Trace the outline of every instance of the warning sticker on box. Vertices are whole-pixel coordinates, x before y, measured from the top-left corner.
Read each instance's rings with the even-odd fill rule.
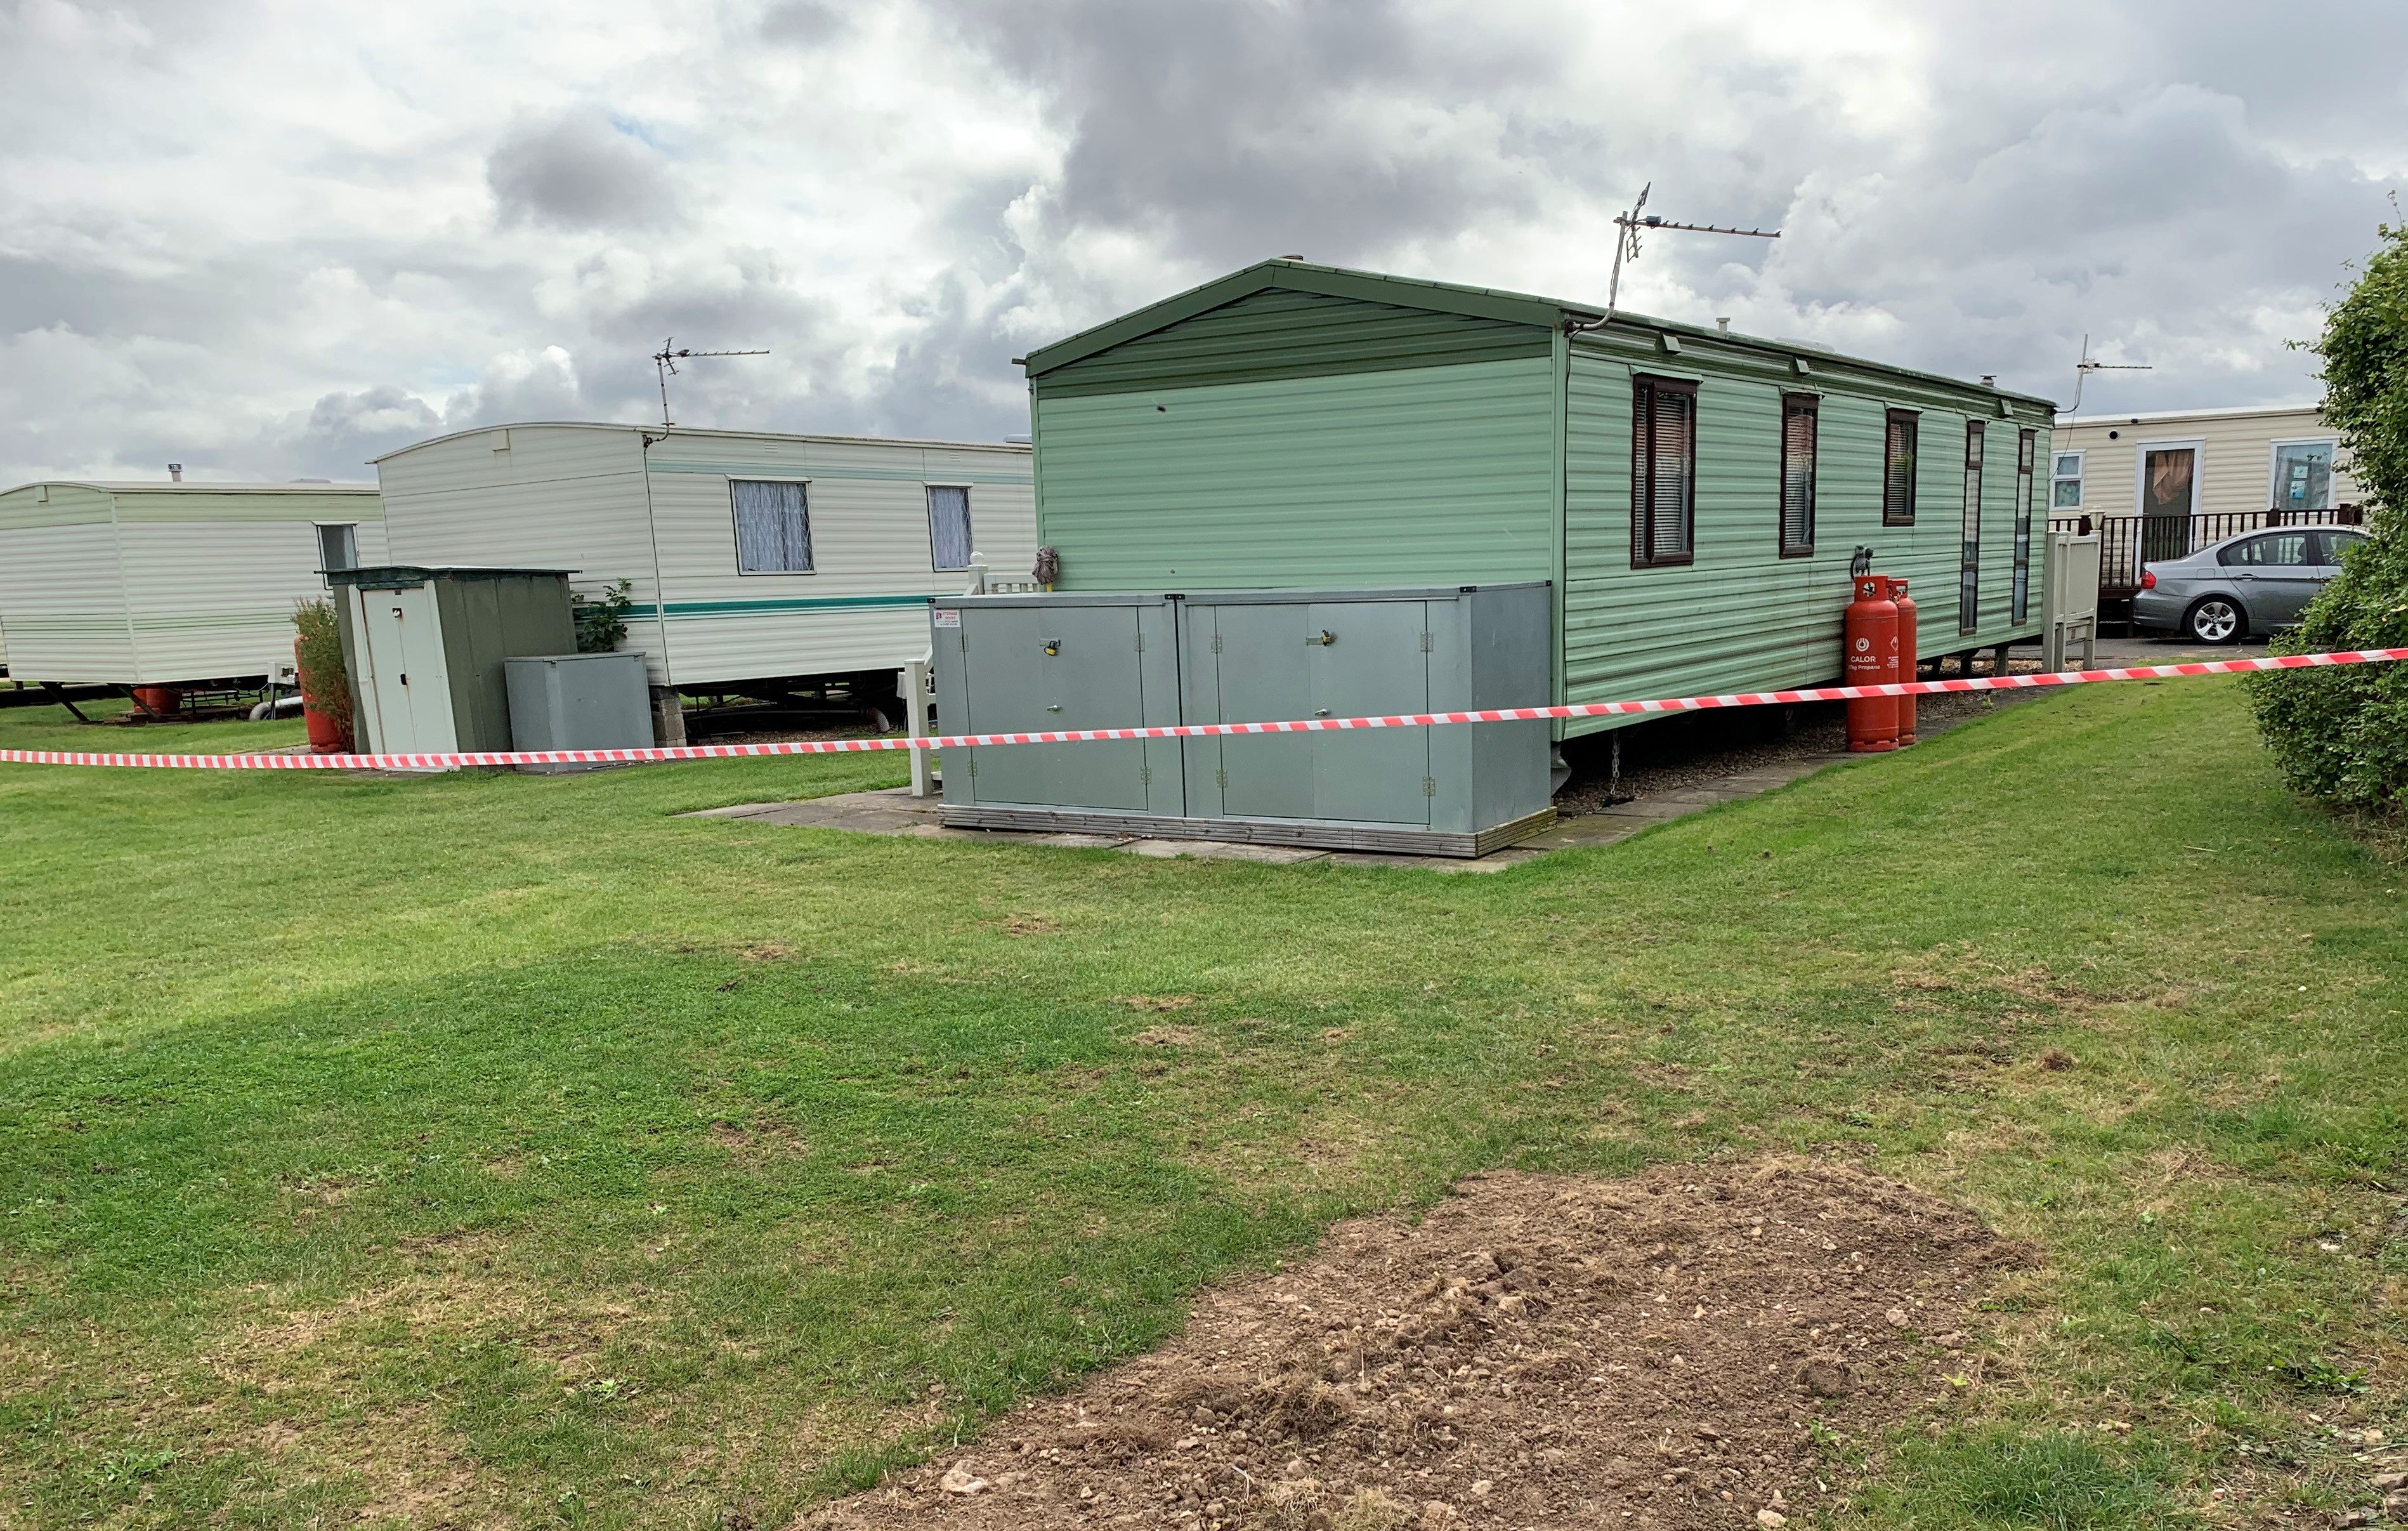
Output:
[[[932,608],[933,627],[939,628],[958,628],[961,625],[961,612],[957,609]]]

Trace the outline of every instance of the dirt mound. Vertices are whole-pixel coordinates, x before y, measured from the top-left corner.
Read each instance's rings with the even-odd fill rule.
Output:
[[[1503,1172],[1473,1177],[1423,1220],[1364,1220],[1337,1226],[1311,1264],[1206,1295],[1183,1334],[1159,1350],[1096,1377],[1072,1396],[1033,1405],[996,1422],[976,1447],[801,1517],[802,1527],[1131,1525],[1350,1531],[1455,1525],[1771,1527],[1842,1491],[1814,1444],[1818,1429],[1877,1429],[1945,1387],[1964,1307],[1996,1265],[2021,1258],[1969,1212],[1899,1184],[1838,1168],[1782,1161],[1714,1168],[1675,1167],[1612,1183]]]

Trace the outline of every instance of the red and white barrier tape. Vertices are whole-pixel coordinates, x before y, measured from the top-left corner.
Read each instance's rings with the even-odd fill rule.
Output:
[[[1395,715],[1029,732],[562,751],[346,755],[273,754],[193,755],[0,750],[0,763],[205,770],[438,770],[452,767],[631,763],[1016,744],[1220,736],[1519,721],[1658,713],[1938,693],[2025,688],[2408,660],[2408,647],[2135,667],[1624,701]]]

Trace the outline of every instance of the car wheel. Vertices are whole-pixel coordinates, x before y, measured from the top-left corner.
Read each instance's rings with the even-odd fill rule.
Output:
[[[2228,597],[2212,596],[2196,602],[2184,618],[2184,628],[2190,637],[2202,643],[2216,644],[2238,642],[2246,635],[2246,618],[2237,602]]]

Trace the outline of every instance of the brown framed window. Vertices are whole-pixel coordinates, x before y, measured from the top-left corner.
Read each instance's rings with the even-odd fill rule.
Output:
[[[1641,376],[1634,380],[1634,420],[1631,565],[1635,568],[1690,564],[1694,557],[1694,538],[1697,383]]]
[[[1887,411],[1883,498],[1883,525],[1889,527],[1910,527],[1915,524],[1915,484],[1920,414],[1914,411],[1895,409]]]
[[[1972,420],[1967,422],[1964,469],[1964,506],[1962,513],[1960,543],[1959,635],[1974,633],[1978,626],[1979,571],[1983,457],[1985,443],[1985,422]]]
[[[2014,515],[2011,621],[2019,625],[2028,620],[2029,606],[2029,572],[2035,479],[2037,431],[2027,428],[2019,432]]]
[[[1810,556],[1814,550],[1815,469],[1818,430],[1819,398],[1813,395],[1784,395],[1780,494],[1779,552],[1782,557]]]

